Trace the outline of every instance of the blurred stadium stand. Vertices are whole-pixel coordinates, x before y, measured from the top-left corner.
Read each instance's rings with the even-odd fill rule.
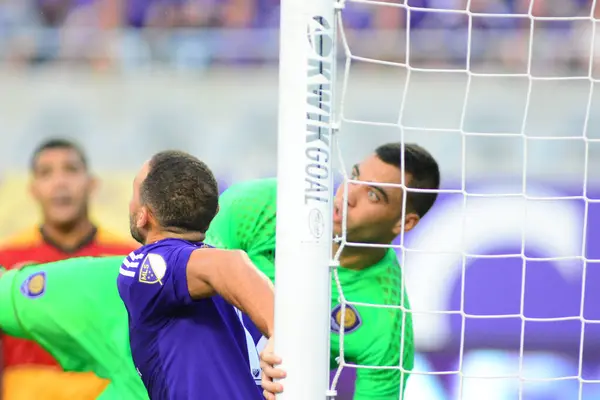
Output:
[[[89,64],[98,69],[109,68],[125,71],[162,67],[197,70],[219,63],[243,63],[260,64],[276,62],[277,56],[279,2],[274,0],[1,0],[0,5],[0,53],[6,64],[36,66],[49,63]],[[353,52],[362,56],[403,61],[405,52],[405,26],[410,22],[411,64],[464,66],[469,19],[466,14],[430,11],[434,9],[465,9],[466,0],[408,0],[408,5],[416,8],[408,14],[404,8],[347,2],[344,14],[344,23]],[[472,0],[471,5],[473,31],[471,56],[474,64],[500,63],[512,70],[523,65],[531,26],[527,17],[529,0]],[[591,27],[586,21],[559,21],[537,20],[534,25],[534,58],[540,58],[539,62],[554,61],[543,69],[586,67],[590,44],[581,40]],[[592,2],[587,0],[545,0],[535,2],[531,15],[541,17],[580,17],[590,15]],[[476,14],[511,14],[515,17],[483,17]],[[397,4],[401,1],[382,0],[382,3]],[[600,15],[599,6],[594,14]]]

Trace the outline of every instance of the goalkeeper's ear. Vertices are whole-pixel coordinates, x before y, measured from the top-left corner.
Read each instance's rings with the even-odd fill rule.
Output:
[[[411,230],[419,223],[420,217],[415,213],[407,213],[404,218],[400,217],[393,229],[394,235],[398,237],[402,231],[407,232]]]

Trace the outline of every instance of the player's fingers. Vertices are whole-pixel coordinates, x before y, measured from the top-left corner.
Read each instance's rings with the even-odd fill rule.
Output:
[[[277,379],[282,379],[286,377],[286,373],[283,369],[275,368],[271,363],[264,361],[266,360],[261,360],[260,362],[260,366],[262,370],[263,374],[263,378],[265,375],[270,379],[268,380]]]
[[[263,365],[262,361],[260,365],[262,373],[261,374],[261,386],[264,387],[266,382],[267,385],[269,381],[270,383],[272,380],[269,375],[265,373],[265,369],[270,367],[268,365],[264,364]]]
[[[265,390],[263,390],[263,395],[266,400],[275,400],[275,395]]]
[[[271,368],[272,366],[272,365],[261,358],[259,365],[263,373],[266,368]]]
[[[265,373],[269,378],[274,379],[282,379],[286,377],[286,373],[282,370],[277,368],[272,367],[268,367],[265,371]]]
[[[277,365],[281,364],[281,359],[273,353],[267,352],[262,352],[260,355],[260,359],[270,365]]]
[[[272,382],[272,381],[268,379],[264,379],[261,381],[261,385],[264,390],[270,393],[274,394],[283,392],[283,388],[282,385],[276,382]]]
[[[262,375],[261,376],[261,386],[265,391],[273,394],[277,393],[281,393],[283,390],[283,386],[277,382],[273,382],[273,379],[279,379],[285,376],[284,372],[275,368],[274,367],[263,362],[261,362]]]

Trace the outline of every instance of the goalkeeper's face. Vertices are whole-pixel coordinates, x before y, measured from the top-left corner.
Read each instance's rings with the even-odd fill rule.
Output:
[[[376,184],[401,184],[402,178],[400,168],[386,163],[374,155],[353,167],[351,179],[365,182],[361,184],[354,183],[348,184],[347,203],[347,215],[343,210],[345,187],[341,184],[337,191],[334,206],[333,227],[334,235],[342,235],[343,222],[346,218],[346,237],[348,241],[356,242],[389,244],[403,230],[408,231],[415,226],[419,218],[416,214],[408,213],[402,223],[403,193],[401,187],[385,186],[380,186]],[[406,183],[410,183],[410,174],[406,174]]]

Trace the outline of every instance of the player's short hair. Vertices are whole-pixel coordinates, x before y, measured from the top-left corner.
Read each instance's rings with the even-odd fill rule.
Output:
[[[62,138],[52,138],[44,141],[39,144],[36,148],[33,153],[30,161],[30,165],[31,171],[35,171],[37,165],[37,161],[40,155],[45,151],[49,150],[60,149],[73,150],[77,154],[80,159],[85,170],[89,169],[88,168],[88,162],[87,157],[85,153],[81,147],[76,143],[68,139]]]
[[[409,143],[404,143],[404,154],[400,153],[402,148],[400,141],[379,146],[375,151],[377,157],[387,164],[394,165],[401,169],[402,157],[404,161],[405,172],[410,174],[411,178],[407,186],[411,188],[420,189],[439,189],[440,181],[440,173],[438,164],[432,155],[425,149],[417,144]],[[419,217],[423,217],[435,203],[437,197],[437,193],[410,192],[407,193],[407,209],[416,213]]]
[[[179,233],[184,232],[206,232],[218,209],[218,200],[219,194],[217,182],[212,172],[206,164],[195,157],[182,151],[162,151],[153,156],[149,163],[149,171],[140,188],[140,196],[142,203],[148,205],[157,221],[164,229]]]

